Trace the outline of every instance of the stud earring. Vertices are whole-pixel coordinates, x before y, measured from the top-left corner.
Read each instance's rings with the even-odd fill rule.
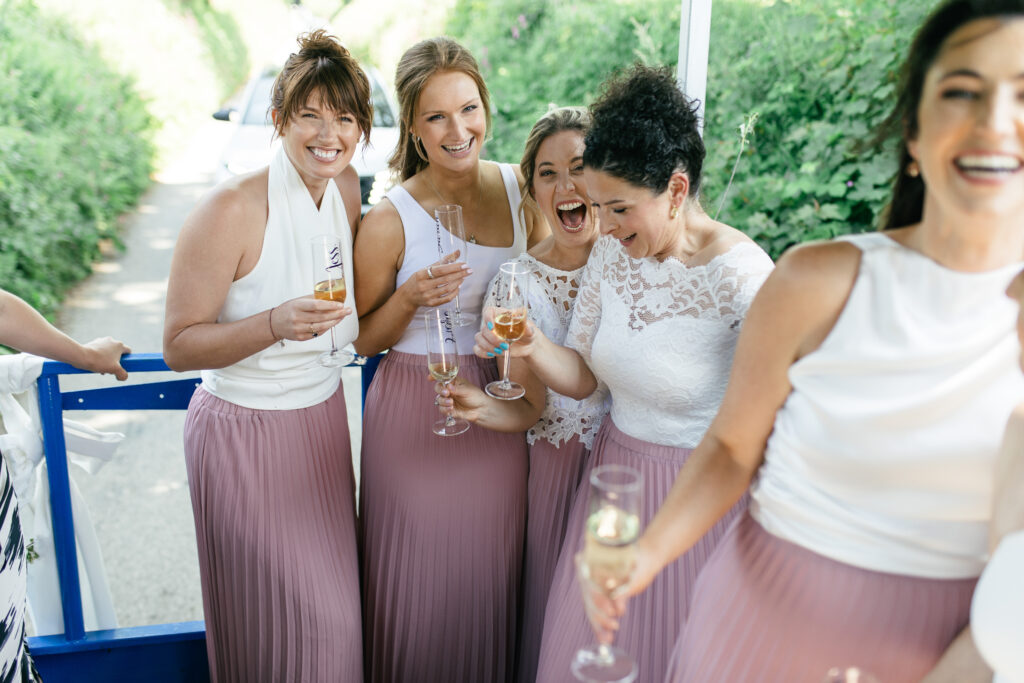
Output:
[[[918,164],[916,160],[912,160],[912,161],[908,163],[905,172],[909,177],[916,178],[920,176],[920,170]]]

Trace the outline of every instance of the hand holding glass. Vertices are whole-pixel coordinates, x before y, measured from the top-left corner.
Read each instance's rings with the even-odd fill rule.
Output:
[[[468,263],[468,250],[461,206],[456,204],[445,204],[435,209],[438,255],[442,259],[447,255],[459,251],[459,259],[454,262]],[[473,324],[475,316],[461,310],[458,293],[454,300],[454,325],[459,326],[465,326]]]
[[[526,327],[528,304],[529,271],[525,265],[510,260],[500,266],[496,295],[494,300],[493,333],[510,345],[523,336]],[[511,349],[504,352],[504,370],[502,380],[489,383],[485,388],[486,393],[492,397],[504,400],[513,400],[524,396],[526,390],[519,384],[509,380],[509,368]]]
[[[581,571],[585,578],[610,597],[616,589],[629,581],[635,566],[634,548],[640,529],[639,517],[642,475],[634,469],[618,465],[604,465],[593,469],[590,476],[590,488]],[[631,656],[619,648],[609,645],[595,645],[578,650],[571,664],[571,670],[576,679],[588,683],[632,683],[638,674],[637,664]]]
[[[446,307],[436,307],[423,313],[425,329],[428,371],[435,380],[442,383],[447,387],[458,375],[459,366],[458,351],[454,331],[453,313]],[[470,426],[466,420],[448,415],[446,417],[434,423],[432,428],[434,433],[443,436],[452,436],[464,433]]]
[[[315,236],[311,241],[314,273],[314,298],[344,303],[347,295],[342,254],[342,246],[339,237],[329,234]],[[320,364],[329,367],[337,367],[347,365],[353,361],[354,355],[346,350],[339,350],[336,345],[334,326],[330,327],[331,349],[318,356]]]

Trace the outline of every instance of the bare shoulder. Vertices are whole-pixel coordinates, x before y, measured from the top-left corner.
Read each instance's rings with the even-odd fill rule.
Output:
[[[267,192],[268,184],[268,171],[265,169],[226,180],[218,185],[201,198],[186,220],[182,230],[182,239],[214,240],[221,244],[235,242],[244,247],[246,240],[256,235],[261,235],[266,223],[268,208]]]
[[[801,319],[804,332],[797,356],[801,357],[818,348],[831,331],[844,308],[855,283],[861,256],[861,250],[848,242],[833,241],[803,244],[792,248],[781,257],[757,297],[770,299],[776,307],[785,309]]]
[[[397,208],[385,197],[362,218],[356,235],[355,248],[361,260],[370,259],[377,263],[384,261],[392,261],[398,270],[404,252],[404,230],[401,217]]]

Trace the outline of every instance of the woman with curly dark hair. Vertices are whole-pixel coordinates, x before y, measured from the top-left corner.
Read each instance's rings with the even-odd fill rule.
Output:
[[[613,405],[596,438],[587,471],[599,465],[622,464],[639,470],[645,479],[641,524],[652,518],[677,472],[703,434],[724,393],[737,333],[750,301],[773,265],[767,255],[741,232],[708,218],[697,200],[704,149],[698,130],[695,104],[682,94],[669,70],[638,66],[607,84],[604,95],[591,107],[592,125],[585,138],[584,169],[589,196],[602,234],[590,254],[564,347],[554,344],[531,322],[527,334],[511,348],[548,387],[578,400],[592,394],[600,378],[609,388]],[[676,561],[623,623],[616,643],[637,659],[643,681],[665,669],[693,580],[728,522],[724,520],[697,549]],[[575,581],[574,556],[580,546],[588,489],[583,485],[575,500],[547,606],[537,681],[565,681],[575,652],[594,640]],[[477,335],[477,353],[493,352],[502,342],[486,330]]]
[[[797,247],[786,254],[753,303],[738,345],[733,371],[720,411],[636,548],[636,572],[622,593],[636,596],[657,588],[659,571],[695,545],[750,488],[750,508],[720,543],[701,574],[667,681],[821,681],[831,666],[858,666],[886,683],[987,681],[992,678],[971,647],[968,605],[986,557],[993,498],[993,476],[1001,432],[1012,410],[1024,398],[1015,325],[1017,307],[1002,294],[1024,259],[1024,0],[952,0],[940,4],[918,32],[906,60],[895,117],[901,131],[901,165],[886,230]],[[621,601],[596,619],[603,626],[631,618]]]

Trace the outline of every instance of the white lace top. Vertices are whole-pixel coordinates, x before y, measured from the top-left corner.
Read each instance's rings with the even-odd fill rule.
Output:
[[[605,236],[597,241],[588,261],[565,344],[579,352],[598,378],[608,385],[612,398],[611,417],[617,427],[630,436],[660,445],[694,448],[708,427],[724,395],[740,326],[752,299],[774,266],[767,254],[753,243],[741,242],[704,265],[690,267],[675,259],[632,259],[615,239]]]
[[[556,344],[564,345],[584,270],[583,266],[573,271],[562,271],[541,263],[527,252],[514,260],[529,267],[532,277],[529,292],[529,316],[541,331]],[[561,395],[547,388],[546,404],[540,420],[527,432],[527,442],[532,445],[541,437],[557,447],[577,434],[586,448],[591,448],[601,422],[608,411],[608,387],[602,382],[590,396],[580,401]],[[485,306],[493,306],[497,295],[497,276],[488,288]]]

